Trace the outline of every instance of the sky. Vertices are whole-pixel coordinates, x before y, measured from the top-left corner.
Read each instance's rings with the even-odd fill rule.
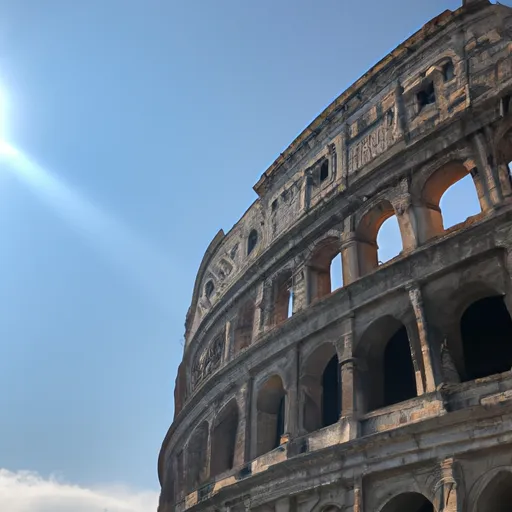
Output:
[[[261,174],[315,116],[371,66],[430,19],[446,9],[457,9],[461,0],[389,1],[299,0],[185,0],[0,0],[0,183],[0,507],[11,512],[85,511],[90,512],[155,512],[159,487],[156,470],[159,448],[173,417],[174,378],[182,355],[185,313],[189,307],[195,276],[206,247],[219,229],[229,230],[256,197],[252,189]],[[476,204],[467,180],[452,190],[444,221],[453,223],[470,215]],[[382,228],[379,238],[381,260],[393,255],[399,244],[391,221]]]

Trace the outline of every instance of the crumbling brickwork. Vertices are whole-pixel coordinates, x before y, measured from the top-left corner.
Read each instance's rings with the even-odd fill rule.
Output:
[[[158,512],[214,510],[269,512],[333,512],[345,509],[357,512],[506,512],[512,502],[512,196],[510,165],[512,156],[512,9],[483,0],[465,0],[460,10],[443,12],[382,60],[320,114],[262,176],[254,188],[259,197],[229,233],[219,232],[208,248],[198,273],[186,322],[186,346],[175,389],[175,417],[162,446],[158,466],[162,490]],[[462,223],[446,230],[440,197],[463,177],[472,181],[481,212]],[[395,216],[403,243],[398,256],[382,264],[376,238],[384,221]],[[343,286],[334,291],[332,261],[341,254]]]

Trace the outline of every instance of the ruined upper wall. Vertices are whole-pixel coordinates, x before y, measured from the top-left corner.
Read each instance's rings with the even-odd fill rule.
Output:
[[[318,205],[350,190],[362,178],[373,175],[378,167],[470,107],[475,108],[498,83],[507,85],[507,76],[512,74],[509,57],[511,36],[510,8],[490,4],[485,0],[476,0],[456,11],[446,11],[432,20],[383,59],[323,111],[292,143],[265,173],[254,187],[259,197],[227,235],[220,231],[206,253],[197,276],[193,296],[186,323],[186,348],[204,319],[233,284],[237,282],[272,244]],[[418,96],[431,94],[431,86],[435,89],[435,101],[420,106]],[[250,233],[258,235],[253,249],[249,250]]]

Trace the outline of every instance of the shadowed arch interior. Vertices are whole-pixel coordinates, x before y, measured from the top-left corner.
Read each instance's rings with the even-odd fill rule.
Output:
[[[472,380],[507,371],[512,368],[512,320],[502,297],[495,295],[477,300],[466,309],[461,318],[460,325],[465,371],[465,380]]]
[[[336,423],[341,415],[341,391],[339,362],[336,350],[332,343],[324,343],[309,356],[304,366],[301,379],[301,385],[304,398],[303,411],[303,426],[306,431],[311,432]]]
[[[189,440],[187,447],[187,453],[186,464],[187,470],[186,475],[186,484],[187,492],[197,489],[200,485],[207,477],[207,454],[208,444],[209,426],[207,422],[205,421],[198,426]]]
[[[235,325],[234,336],[234,354],[236,354],[242,350],[250,346],[252,342],[255,310],[255,305],[253,299],[248,299],[243,303],[238,312]]]
[[[510,512],[512,505],[512,472],[503,470],[499,472],[489,483],[482,492],[478,499],[478,512]]]
[[[408,492],[399,495],[393,498],[382,508],[381,512],[435,512],[433,505],[426,497],[419,493],[413,492]]]
[[[256,404],[257,420],[257,426],[256,439],[257,443],[256,452],[257,457],[272,450],[279,446],[281,441],[281,437],[284,433],[285,423],[285,390],[281,379],[278,375],[274,375],[265,381],[258,393]]]
[[[374,322],[365,332],[358,345],[355,357],[364,358],[367,364],[365,370],[360,375],[361,385],[363,396],[363,410],[370,411],[401,402],[417,396],[415,373],[411,355],[410,342],[406,327],[398,320],[391,316],[385,316]]]
[[[210,476],[213,477],[233,468],[234,463],[239,417],[239,412],[236,400],[232,399],[223,409],[219,414],[213,431],[212,440],[212,449],[210,467]]]

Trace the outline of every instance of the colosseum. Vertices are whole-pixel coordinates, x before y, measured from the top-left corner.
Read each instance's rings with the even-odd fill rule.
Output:
[[[322,112],[276,160],[253,187],[258,197],[228,234],[220,230],[207,249],[197,275],[186,320],[185,349],[175,384],[175,418],[162,445],[158,465],[161,492],[159,512],[209,511],[256,512],[441,512],[503,512],[512,510],[512,177],[512,9],[486,0],[465,0],[459,9],[441,13],[380,61]],[[440,202],[446,190],[467,175],[481,212],[446,230]],[[376,239],[384,220],[396,216],[403,248],[396,257],[382,264]],[[334,260],[343,286],[334,290],[331,265]]]

